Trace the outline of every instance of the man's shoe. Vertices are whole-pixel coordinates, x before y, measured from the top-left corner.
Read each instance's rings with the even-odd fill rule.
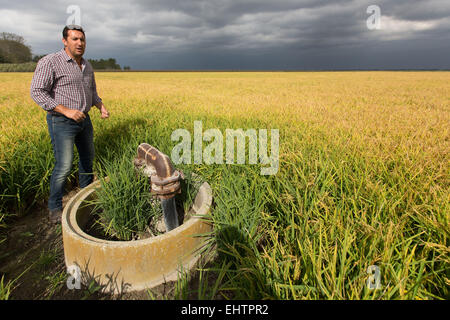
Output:
[[[54,210],[50,210],[49,213],[49,218],[50,222],[54,224],[58,224],[61,223],[62,214],[62,210],[60,209],[56,209]]]

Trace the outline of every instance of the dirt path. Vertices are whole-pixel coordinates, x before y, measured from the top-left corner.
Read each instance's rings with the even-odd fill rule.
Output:
[[[51,225],[48,221],[48,210],[42,205],[29,214],[8,225],[6,241],[0,244],[0,276],[5,275],[4,284],[15,279],[9,299],[19,300],[44,299],[167,299],[173,298],[175,283],[165,283],[151,290],[151,294],[146,290],[137,292],[127,293],[120,296],[114,296],[100,292],[100,288],[97,284],[93,283],[78,290],[69,290],[66,283],[69,276],[65,267],[61,225]],[[77,190],[73,190],[63,198],[63,206],[75,194]],[[189,287],[195,288],[197,280],[194,274]],[[195,300],[195,294],[191,297]]]
[[[85,293],[74,290],[68,290],[66,284],[67,276],[64,260],[61,225],[53,225],[48,222],[48,212],[46,207],[40,206],[32,212],[9,225],[7,230],[6,241],[0,244],[0,271],[5,277],[5,282],[16,279],[13,284],[11,292],[10,299],[82,299]],[[76,189],[64,197],[63,204],[76,192]]]

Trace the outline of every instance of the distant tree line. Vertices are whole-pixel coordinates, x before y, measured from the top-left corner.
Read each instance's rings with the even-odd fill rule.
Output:
[[[115,59],[114,58],[110,58],[108,59],[102,59],[98,60],[92,59],[88,59],[92,66],[95,70],[121,70],[121,68],[119,64],[117,64]]]
[[[12,71],[16,70],[21,71],[25,70],[30,71],[34,71],[35,65],[44,55],[33,55],[30,46],[26,45],[23,37],[12,33],[2,32],[0,34],[0,64],[27,64],[25,69],[25,65],[21,66],[16,66],[6,65],[0,66],[0,71]],[[121,70],[121,67],[113,57],[108,59],[102,59],[98,60],[92,59],[88,59],[95,70]],[[125,66],[123,70],[130,70],[130,66]]]

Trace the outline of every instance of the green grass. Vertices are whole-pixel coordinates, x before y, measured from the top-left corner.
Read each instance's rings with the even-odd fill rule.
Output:
[[[14,281],[9,281],[5,283],[4,279],[4,275],[3,275],[0,280],[0,300],[8,300],[10,296],[11,292],[13,288]]]
[[[141,237],[144,233],[155,236],[162,233],[156,227],[157,220],[162,219],[163,213],[160,200],[156,199],[150,192],[150,183],[148,177],[138,172],[134,167],[133,160],[136,155],[136,148],[127,149],[113,161],[103,163],[98,166],[101,188],[96,193],[96,199],[88,202],[89,205],[95,205],[93,210],[98,216],[96,223],[100,224],[106,235],[114,239],[127,241]],[[187,220],[187,214],[193,203],[202,181],[201,177],[195,176],[189,171],[184,171],[184,179],[180,180],[181,188],[181,193],[175,196],[176,205],[183,208]]]
[[[415,187],[423,183],[424,176],[409,177],[409,183],[402,183],[408,174],[407,167],[397,166],[397,173],[393,175],[388,163],[370,159],[343,149],[329,141],[316,140],[297,143],[296,152],[281,160],[279,173],[275,176],[260,176],[258,166],[218,165],[187,166],[212,184],[215,206],[211,213],[215,227],[210,242],[218,252],[217,264],[203,272],[219,272],[221,283],[215,287],[214,296],[222,296],[232,292],[232,298],[242,299],[435,299],[448,297],[448,229],[447,204],[431,205],[435,198]],[[171,125],[152,128],[160,135],[146,140],[146,131],[142,128],[135,131],[135,143],[123,143],[118,133],[118,140],[109,142],[97,167],[100,176],[108,176],[114,179],[102,186],[110,193],[102,202],[110,205],[103,212],[119,213],[121,217],[106,218],[112,235],[129,240],[134,232],[144,229],[153,213],[141,219],[141,215],[148,207],[148,184],[137,179],[132,164],[132,153],[122,149],[134,150],[139,142],[148,141],[161,145],[164,152],[171,153],[168,144]],[[369,276],[366,271],[371,264],[380,267],[382,290],[367,290],[366,282]],[[188,287],[180,285],[176,295],[181,298],[187,295]],[[205,289],[198,296],[207,298],[212,295]],[[134,223],[140,227],[130,227],[129,223]]]
[[[126,152],[123,156],[119,157],[113,162],[106,163],[100,172],[101,188],[96,192],[97,198],[90,203],[95,205],[94,212],[98,212],[99,217],[97,221],[103,228],[106,234],[119,240],[123,240],[127,241],[131,240],[139,233],[145,232],[147,227],[152,223],[154,225],[156,220],[162,216],[162,210],[160,206],[152,205],[151,196],[149,191],[150,185],[147,177],[141,174],[137,174],[132,162],[133,156],[131,152]]]
[[[35,265],[35,262],[29,266],[20,274],[15,278],[7,281],[5,283],[5,277],[3,274],[0,280],[0,301],[3,300],[9,300],[13,291],[14,291],[15,286],[13,285],[26,273]]]
[[[211,265],[198,267],[201,277],[181,279],[174,295],[178,298],[193,297],[207,299],[220,297],[238,299],[448,299],[450,278],[449,244],[449,213],[448,126],[443,119],[448,118],[448,73],[278,73],[267,75],[261,73],[161,74],[99,74],[98,88],[104,88],[105,102],[110,106],[111,118],[105,122],[93,115],[96,151],[96,171],[100,178],[121,172],[116,166],[131,162],[138,144],[147,142],[169,155],[174,145],[169,138],[174,129],[183,128],[192,131],[194,120],[203,120],[203,129],[276,128],[280,129],[280,169],[276,176],[260,176],[258,165],[183,165],[180,169],[198,174],[212,186],[214,203],[211,212],[215,230],[209,236],[209,248],[219,252]],[[48,181],[53,160],[49,140],[42,115],[36,111],[34,131],[7,132],[2,138],[14,143],[1,145],[0,173],[1,199],[4,213],[27,212],[30,206],[48,197]],[[382,289],[370,290],[367,286],[367,268],[372,265],[379,266]],[[126,175],[117,181],[113,191],[121,191],[132,184]],[[124,195],[115,197],[111,204],[121,209],[128,199]],[[12,106],[20,113],[22,103],[28,113],[31,107],[21,100]],[[10,128],[21,127],[11,120]],[[76,164],[74,166],[72,179],[76,179]],[[195,290],[188,286],[196,280]]]
[[[26,63],[20,63],[16,64],[6,63],[1,63],[0,66],[0,72],[34,72],[35,69],[37,64],[36,62],[28,62]]]

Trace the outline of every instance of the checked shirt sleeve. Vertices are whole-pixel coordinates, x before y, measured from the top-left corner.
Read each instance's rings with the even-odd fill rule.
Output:
[[[54,109],[58,104],[52,96],[51,92],[54,82],[54,73],[49,61],[46,59],[41,59],[38,63],[35,70],[31,84],[30,94],[32,99],[40,106],[46,111],[50,111]]]
[[[93,77],[93,104],[96,105],[102,102],[102,99],[98,96],[96,84],[95,78],[95,74]]]

